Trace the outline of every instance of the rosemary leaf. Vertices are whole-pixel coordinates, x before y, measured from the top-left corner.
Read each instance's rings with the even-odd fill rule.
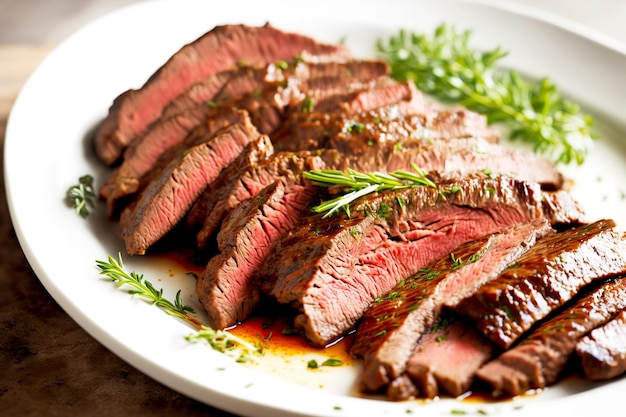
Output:
[[[343,210],[350,217],[349,207],[352,202],[371,193],[384,190],[394,190],[422,186],[437,188],[436,184],[429,179],[426,172],[413,165],[414,172],[399,170],[389,173],[374,172],[368,173],[362,173],[349,168],[344,172],[333,170],[304,171],[303,176],[317,185],[324,187],[343,187],[342,194],[335,198],[323,202],[311,209],[316,213],[325,213],[323,218],[327,218],[339,210]]]
[[[591,116],[582,113],[578,104],[564,99],[551,81],[545,78],[534,84],[527,82],[515,71],[495,68],[496,63],[508,54],[499,48],[481,53],[469,47],[471,31],[457,31],[454,27],[443,24],[438,26],[431,37],[424,34],[410,33],[403,30],[386,41],[379,40],[376,45],[377,51],[390,65],[392,76],[399,80],[413,80],[419,89],[445,102],[457,103],[485,115],[490,123],[504,123],[510,127],[512,140],[521,140],[531,144],[535,152],[543,154],[558,163],[583,163],[596,136],[590,129],[594,122]]]

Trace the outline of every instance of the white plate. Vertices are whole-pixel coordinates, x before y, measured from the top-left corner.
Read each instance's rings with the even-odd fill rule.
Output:
[[[515,416],[554,411],[574,415],[608,412],[622,405],[619,397],[626,387],[626,380],[605,384],[562,383],[538,395],[500,404],[469,403],[452,400],[396,403],[352,396],[354,370],[325,370],[297,379],[303,368],[302,362],[280,368],[278,376],[232,363],[231,359],[202,345],[190,345],[183,337],[191,332],[190,327],[123,291],[99,276],[95,261],[124,250],[116,224],[108,222],[102,205],[86,220],[80,219],[64,202],[64,193],[83,173],[95,174],[98,187],[109,173],[92,157],[89,140],[93,127],[104,117],[111,102],[121,92],[138,86],[178,48],[220,23],[262,24],[267,21],[282,29],[302,32],[331,43],[344,38],[357,56],[372,56],[375,39],[395,34],[400,27],[427,32],[443,21],[474,30],[474,46],[490,48],[500,45],[511,52],[504,63],[531,76],[548,76],[596,118],[601,139],[582,168],[563,170],[576,181],[573,192],[594,216],[615,218],[621,228],[626,224],[625,184],[626,84],[622,78],[626,70],[626,54],[622,47],[599,42],[599,37],[563,23],[554,24],[521,8],[504,9],[495,2],[385,0],[354,3],[319,0],[305,4],[285,1],[238,1],[222,2],[165,0],[131,6],[93,22],[62,43],[33,74],[16,101],[7,128],[5,156],[6,185],[12,219],[22,247],[37,276],[65,311],[95,338],[133,366],[183,394],[231,412],[248,416],[371,416],[418,414],[423,416],[448,415],[454,410],[507,414],[516,408]],[[196,305],[192,280],[174,263],[125,257],[128,269],[139,271],[171,297],[181,288],[187,302]]]

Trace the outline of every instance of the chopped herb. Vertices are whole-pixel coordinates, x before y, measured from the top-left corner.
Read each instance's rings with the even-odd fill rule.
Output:
[[[85,175],[80,177],[77,185],[74,185],[68,188],[66,192],[66,197],[72,204],[72,206],[77,214],[84,218],[86,218],[90,213],[90,209],[94,207],[94,200],[97,198],[93,186],[93,177],[90,175]]]
[[[208,100],[206,103],[207,106],[211,108],[216,108],[218,107],[218,103],[212,100]]]
[[[331,367],[335,367],[340,366],[344,364],[342,360],[336,359],[332,359],[332,358],[324,361],[320,364],[315,360],[309,360],[307,363],[307,368],[312,369],[316,369],[325,366]]]
[[[251,361],[254,356],[259,356],[262,352],[256,347],[244,340],[226,331],[213,329],[208,327],[202,326],[196,333],[186,336],[185,339],[192,343],[196,343],[200,341],[206,341],[213,349],[223,353],[234,353],[238,363],[245,363]]]
[[[312,112],[314,109],[314,102],[312,98],[308,98],[308,97],[304,99],[301,104],[301,110],[304,112]]]

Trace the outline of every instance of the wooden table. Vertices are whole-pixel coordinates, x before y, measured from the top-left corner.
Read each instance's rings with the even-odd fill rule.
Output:
[[[156,382],[117,357],[89,335],[69,317],[46,291],[28,264],[20,247],[10,220],[4,186],[4,138],[8,114],[11,106],[23,84],[33,70],[50,51],[52,47],[26,45],[0,46],[0,175],[3,185],[0,192],[0,329],[0,415],[5,417],[20,416],[178,416],[228,417],[232,415],[186,397]]]

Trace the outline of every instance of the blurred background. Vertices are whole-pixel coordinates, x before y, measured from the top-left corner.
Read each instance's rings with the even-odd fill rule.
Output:
[[[0,43],[37,43],[56,44],[81,26],[103,14],[129,4],[136,3],[141,0],[0,0]],[[626,0],[499,0],[504,2],[537,8],[546,12],[556,14],[563,18],[570,19],[593,29],[599,30],[608,36],[626,42],[626,26],[624,19],[626,12]],[[220,1],[211,0],[219,7]]]

